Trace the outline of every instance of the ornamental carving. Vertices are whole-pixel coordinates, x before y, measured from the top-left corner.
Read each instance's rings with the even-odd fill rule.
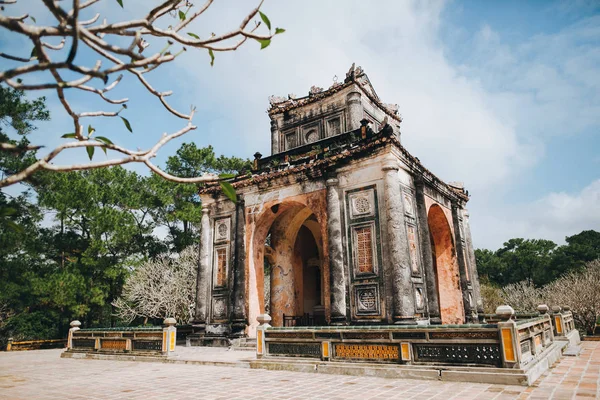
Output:
[[[215,221],[215,242],[223,241],[227,241],[230,237],[229,233],[230,229],[230,219],[228,218],[223,218],[225,219],[220,219]]]
[[[316,142],[319,138],[318,132],[314,129],[312,130],[311,130],[306,134],[305,139],[306,143],[311,143]]]
[[[422,310],[424,307],[424,300],[423,289],[419,287],[420,288],[416,288],[415,293],[415,301],[416,307],[418,310]]]
[[[339,344],[334,345],[335,353],[335,358],[354,359],[391,361],[398,360],[399,356],[399,349],[398,345],[385,345]]]
[[[375,209],[374,194],[373,190],[366,190],[353,193],[349,195],[350,209],[350,218],[361,218],[375,215]]]
[[[272,95],[271,97],[270,95],[268,99],[270,104],[272,106],[285,102],[286,100],[284,97]]]
[[[416,230],[415,226],[407,225],[407,231],[411,264],[412,274],[419,274],[419,258],[417,246]]]
[[[403,198],[405,210],[406,213],[410,215],[414,215],[414,209],[413,205],[412,196],[408,193],[404,192],[406,193],[403,193]]]
[[[502,361],[500,355],[500,349],[498,344],[488,344],[484,345],[476,344],[437,345],[423,344],[415,344],[416,356],[416,361],[434,362],[438,362],[454,364],[480,364],[500,366]]]
[[[378,285],[359,285],[355,287],[355,293],[356,315],[380,315],[380,303]]]
[[[309,93],[309,95],[315,95],[323,92],[325,90],[322,88],[314,85],[310,88]]]
[[[376,303],[377,301],[375,291],[374,289],[364,290],[359,292],[358,298],[359,308],[362,311],[376,311]]]
[[[268,351],[269,355],[294,356],[316,357],[319,358],[321,357],[321,344],[319,343],[300,344],[292,343],[268,343]]]
[[[225,318],[226,316],[226,302],[224,298],[220,297],[213,299],[213,317],[214,319],[218,319]]]

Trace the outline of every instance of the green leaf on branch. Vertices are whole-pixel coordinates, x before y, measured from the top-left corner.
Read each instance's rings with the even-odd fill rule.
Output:
[[[113,143],[111,140],[107,138],[102,136],[97,136],[99,137],[94,138],[98,141],[106,145],[112,145]],[[105,147],[101,147],[106,156],[107,153],[107,149]]]
[[[281,28],[276,28],[275,30],[275,34],[280,34],[285,32],[285,29]]]
[[[91,136],[95,131],[95,129],[90,125],[88,125],[88,136]]]
[[[209,54],[210,58],[211,58],[211,62],[210,63],[211,67],[215,65],[214,64],[215,57],[212,49],[210,49],[208,50]]]
[[[92,160],[94,154],[95,148],[94,146],[86,146],[86,150],[89,157],[90,161]]]
[[[61,138],[76,138],[76,133],[68,133],[63,135],[62,134]]]
[[[32,16],[30,16],[31,20],[35,23],[36,23],[36,19]]]
[[[200,38],[199,36],[193,33],[189,32],[187,34],[192,37],[199,40]]]
[[[123,4],[123,0],[116,0],[119,5],[123,8],[124,7]]]
[[[271,42],[271,40],[269,39],[256,39],[261,45],[261,50],[269,46]]]
[[[235,177],[237,175],[230,173],[223,173],[218,175],[220,179],[230,179]]]
[[[94,138],[98,141],[105,144],[111,144],[112,146],[113,142],[109,139],[108,138],[101,136],[97,136],[99,137]]]
[[[36,47],[34,47],[31,52],[30,58],[34,59],[38,57],[37,54],[37,52]]]
[[[232,201],[232,202],[237,203],[237,195],[235,190],[231,184],[231,183],[224,181],[220,181],[219,183],[221,188],[224,195]]]
[[[123,121],[126,127],[131,133],[133,132],[131,126],[129,122],[126,118],[122,117],[120,117]]]
[[[260,11],[259,12],[260,16],[262,20],[268,28],[270,31],[271,29],[271,25],[270,21],[267,16]]]
[[[180,10],[179,9],[179,13],[178,14],[181,21],[184,21],[186,18],[186,16],[184,12]]]

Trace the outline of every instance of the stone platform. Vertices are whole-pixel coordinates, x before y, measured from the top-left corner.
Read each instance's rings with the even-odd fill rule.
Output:
[[[0,399],[142,399],[146,400],[170,398],[175,399],[262,399],[266,397],[284,399],[373,399],[384,398],[421,399],[589,399],[600,398],[600,342],[583,342],[580,357],[564,357],[530,387],[495,384],[448,382],[433,380],[404,379],[400,380],[368,376],[347,376],[267,370],[233,367],[248,364],[246,360],[254,357],[254,353],[211,348],[188,349],[177,347],[177,361],[168,360],[164,363],[145,362],[97,361],[60,358],[61,350],[45,350],[22,352],[0,352]]]

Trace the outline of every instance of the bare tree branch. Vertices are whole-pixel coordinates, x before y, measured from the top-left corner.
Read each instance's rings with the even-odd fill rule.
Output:
[[[198,8],[187,0],[165,0],[141,17],[119,22],[111,23],[105,19],[99,25],[100,13],[87,20],[80,19],[81,11],[99,2],[101,0],[74,0],[60,2],[53,0],[42,0],[43,4],[57,21],[52,26],[44,26],[29,23],[29,13],[17,16],[0,15],[0,28],[28,38],[35,47],[31,57],[0,53],[1,57],[26,64],[0,72],[0,81],[16,89],[28,91],[50,89],[55,90],[61,104],[72,120],[74,128],[73,141],[60,145],[25,169],[0,181],[0,187],[23,181],[36,171],[42,169],[57,171],[81,170],[137,162],[145,164],[150,170],[166,179],[178,182],[195,183],[217,180],[216,176],[205,176],[193,178],[178,178],[163,171],[150,161],[165,143],[197,128],[192,123],[194,112],[186,113],[171,106],[166,99],[173,91],[158,91],[143,75],[173,61],[187,48],[206,49],[214,59],[213,52],[234,51],[250,39],[259,40],[262,48],[269,44],[274,35],[283,31],[278,29],[273,33],[269,25],[264,33],[256,33],[262,22],[250,23],[258,14],[263,0],[244,17],[237,28],[205,38],[190,32],[185,36],[179,33],[202,16],[215,0],[207,0]],[[105,94],[120,83],[124,76],[129,74],[135,76],[142,86],[157,99],[169,113],[187,121],[186,126],[172,134],[163,136],[151,149],[144,151],[133,151],[112,144],[108,141],[98,141],[83,133],[80,118],[112,117],[119,116],[129,98],[110,99]],[[64,151],[89,146],[115,151],[125,156],[120,158],[86,164],[56,165],[52,163],[53,159]],[[120,105],[121,109],[76,111],[66,97],[66,88],[95,94],[110,106]],[[77,55],[84,46],[97,54],[99,58],[92,69],[81,62]],[[149,43],[149,37],[166,40],[164,48],[151,54],[143,54]],[[30,75],[44,71],[50,73],[51,81],[44,83],[24,82]],[[64,60],[53,60],[46,50],[63,50],[68,38],[70,47],[67,54],[55,53]],[[165,30],[157,25],[165,26],[163,18],[178,18],[177,24]],[[127,48],[111,42],[119,38],[131,38]],[[7,143],[0,143],[2,151],[24,151]],[[64,71],[77,73],[79,77],[69,76],[69,81],[63,78]],[[51,37],[61,37],[60,43],[56,45],[47,42]],[[0,5],[14,4],[17,0],[0,0]],[[31,145],[25,150],[38,150],[43,146]],[[115,72],[120,75],[107,86],[109,80]],[[110,64],[101,69],[103,60]],[[68,10],[63,9],[62,4],[69,4]],[[99,87],[97,78],[103,82]]]

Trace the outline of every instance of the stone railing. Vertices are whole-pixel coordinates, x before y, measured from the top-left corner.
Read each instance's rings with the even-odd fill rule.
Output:
[[[265,314],[258,317],[259,325],[257,332],[257,358],[292,357],[316,358],[325,361],[339,361],[425,365],[447,365],[482,366],[508,368],[523,368],[533,360],[540,358],[543,352],[553,344],[554,338],[550,315],[540,315],[532,319],[515,321],[513,308],[502,306],[497,309],[498,323],[490,324],[441,325],[341,326],[293,327],[272,327],[268,324],[270,317]]]
[[[72,352],[95,353],[127,353],[145,355],[156,355],[167,356],[175,351],[176,343],[176,330],[175,326],[176,322],[174,318],[168,318],[164,320],[164,326],[146,327],[125,327],[80,329],[81,322],[77,321],[72,321],[67,342],[67,351]]]
[[[20,341],[15,341],[10,337],[7,344],[6,351],[19,351],[28,350],[51,349],[62,348],[66,347],[67,339],[36,340]]]

